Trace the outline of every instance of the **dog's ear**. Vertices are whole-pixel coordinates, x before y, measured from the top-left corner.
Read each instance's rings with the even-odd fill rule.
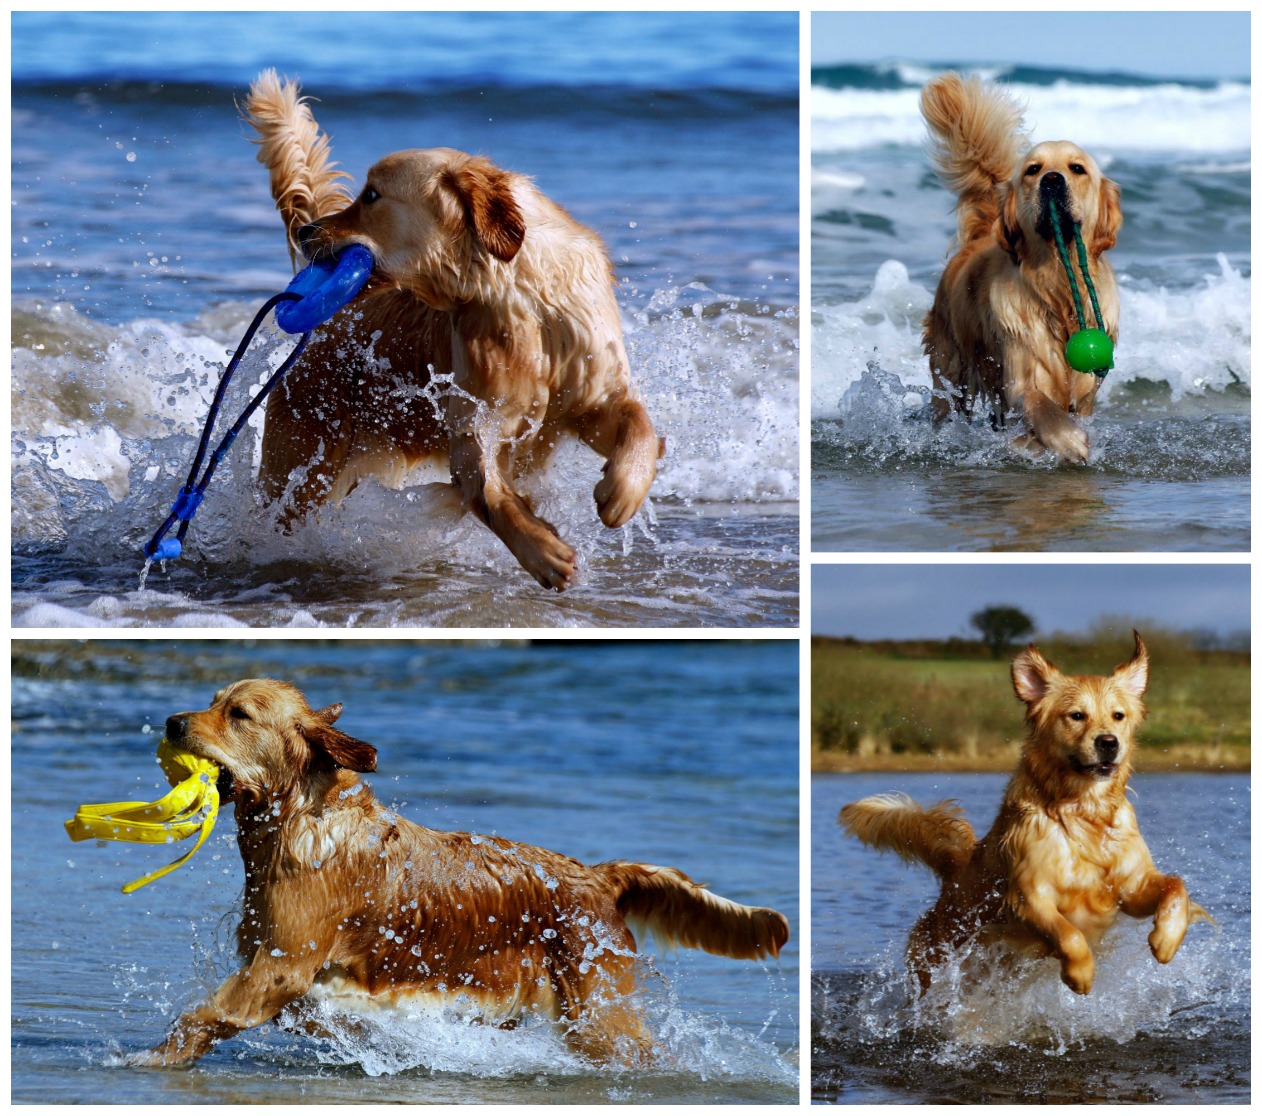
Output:
[[[1052,679],[1060,674],[1057,668],[1045,659],[1034,646],[1030,646],[1016,657],[1011,668],[1012,683],[1017,696],[1029,706],[1042,699],[1049,690]]]
[[[332,723],[341,713],[342,705],[338,703],[315,712],[311,715],[312,719],[302,725],[303,736],[313,750],[322,753],[336,766],[363,773],[376,771],[377,753],[374,746],[350,736],[333,727]]]
[[[1114,247],[1123,221],[1120,198],[1121,191],[1117,184],[1106,178],[1101,181],[1099,209],[1089,248],[1091,256],[1097,256]]]
[[[1122,689],[1136,698],[1141,697],[1146,690],[1148,679],[1148,656],[1145,644],[1137,631],[1133,631],[1135,646],[1134,654],[1128,662],[1119,665],[1114,671],[1113,678]]]
[[[1017,192],[1006,184],[1002,187],[1004,194],[999,216],[996,220],[993,229],[993,234],[1000,247],[1011,257],[1014,264],[1018,262],[1018,251],[1024,237],[1020,224],[1017,203]]]
[[[498,259],[507,263],[515,257],[523,242],[526,230],[524,219],[511,191],[510,176],[483,158],[475,158],[456,169],[446,172],[447,183],[460,199],[469,225],[485,248]]]
[[[328,725],[332,725],[340,716],[344,706],[340,703],[335,703],[313,712],[313,716]]]

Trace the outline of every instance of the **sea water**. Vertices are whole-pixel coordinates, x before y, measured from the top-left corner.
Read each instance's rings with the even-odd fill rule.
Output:
[[[925,130],[918,106],[920,86],[941,69],[894,64],[819,68],[812,75],[812,373],[812,537],[815,548],[830,550],[1248,550],[1249,542],[1251,271],[1249,84],[1161,81],[1128,75],[995,67],[983,75],[1001,81],[1024,103],[1033,140],[1069,138],[1083,145],[1121,187],[1125,218],[1117,247],[1109,253],[1120,287],[1121,321],[1115,369],[1103,380],[1095,415],[1085,422],[1093,447],[1090,465],[1073,467],[1019,457],[1008,448],[1012,433],[956,419],[937,427],[927,417],[931,375],[920,345],[923,322],[954,236],[953,198],[933,174],[924,151]]]
[[[143,13],[19,13],[13,20],[13,613],[19,626],[106,625],[792,625],[798,620],[798,264],[797,23],[796,14],[495,14]],[[608,242],[634,380],[668,449],[649,502],[629,526],[612,532],[599,525],[592,496],[602,462],[582,445],[566,443],[527,488],[538,509],[580,553],[577,585],[561,597],[540,589],[492,534],[426,485],[447,480],[443,464],[421,469],[398,491],[370,482],[287,537],[255,496],[262,414],[257,414],[215,477],[179,560],[142,576],[142,548],[165,517],[185,475],[220,372],[257,307],[292,276],[280,221],[238,107],[257,73],[269,65],[300,80],[354,190],[376,158],[404,147],[449,146],[480,153],[523,174]],[[293,343],[265,329],[230,390],[225,414],[235,416]]]

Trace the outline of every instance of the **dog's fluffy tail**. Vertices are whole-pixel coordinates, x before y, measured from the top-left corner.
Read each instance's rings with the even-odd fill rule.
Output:
[[[242,115],[259,134],[257,159],[269,169],[272,195],[285,225],[292,263],[301,258],[296,233],[302,226],[345,207],[351,200],[350,194],[339,182],[350,177],[329,159],[329,137],[320,131],[297,82],[278,78],[276,70],[270,69],[262,72],[252,85]]]
[[[973,830],[956,802],[944,801],[927,808],[900,794],[882,794],[872,796],[846,806],[840,811],[839,824],[862,841],[879,849],[894,851],[905,860],[923,862],[945,881],[954,878],[970,858],[977,843]]]
[[[943,182],[958,196],[959,234],[961,243],[989,233],[1001,209],[1001,185],[1007,183],[1024,151],[1023,108],[1009,94],[996,87],[986,85],[977,77],[961,78],[958,74],[948,73],[924,85],[921,95],[921,111],[931,132],[930,156]]]
[[[728,957],[754,960],[777,955],[790,937],[789,923],[781,913],[767,908],[748,907],[715,895],[677,869],[615,860],[599,866],[615,885],[617,910],[640,938],[646,929],[663,949],[678,947],[696,948]]]

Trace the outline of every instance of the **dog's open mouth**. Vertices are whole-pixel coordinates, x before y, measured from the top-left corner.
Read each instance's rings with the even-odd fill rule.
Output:
[[[1106,779],[1112,776],[1117,770],[1118,766],[1116,762],[1104,762],[1092,764],[1085,764],[1077,758],[1071,756],[1070,761],[1075,771],[1080,774],[1100,779]]]
[[[224,803],[232,801],[236,793],[237,788],[231,772],[225,767],[221,766],[216,782],[216,786],[221,802]]]

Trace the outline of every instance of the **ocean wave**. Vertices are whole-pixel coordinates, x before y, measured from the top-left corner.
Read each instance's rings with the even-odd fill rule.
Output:
[[[1039,86],[1015,79],[1004,86],[1027,106],[1025,118],[1035,140],[1063,137],[1101,151],[1247,152],[1250,148],[1250,85],[1237,82],[1223,82],[1204,87],[1181,83],[1086,84],[1074,77]],[[920,146],[925,141],[925,126],[919,112],[920,83],[909,84],[901,77],[884,88],[813,86],[811,91],[812,151],[815,155],[886,146]],[[902,76],[932,77],[932,73]]]
[[[729,84],[658,85],[607,80],[580,82],[538,82],[506,80],[502,75],[489,73],[483,77],[443,83],[412,82],[386,89],[341,86],[337,81],[302,74],[304,88],[322,100],[321,120],[333,113],[362,118],[424,118],[438,114],[523,117],[536,120],[584,118],[643,121],[725,121],[764,114],[775,115],[798,111],[797,89],[751,89]],[[116,106],[151,104],[167,109],[221,109],[245,98],[249,82],[236,76],[225,82],[190,81],[183,79],[122,79],[105,74],[69,80],[32,80],[12,83],[13,96],[28,104],[37,99],[72,103],[83,111],[107,111]]]
[[[841,64],[812,67],[811,84],[836,89],[893,89],[905,87],[918,87],[933,77],[951,70],[976,74],[986,79],[1035,86],[1049,86],[1067,83],[1088,86],[1156,86],[1170,83],[1169,79],[1150,77],[1124,71],[1093,71],[1070,68],[1044,67],[1021,64],[997,64],[981,66],[970,63],[933,64],[894,59],[870,64]],[[1181,79],[1174,83],[1192,88],[1209,89],[1218,84],[1214,79]]]
[[[227,353],[234,345],[251,307],[221,303],[184,326],[144,319],[117,328],[93,322],[66,306],[19,308],[15,313],[13,368],[13,541],[17,554],[76,556],[88,565],[132,557],[164,517],[186,471]],[[668,447],[652,497],[664,506],[783,505],[797,499],[798,429],[797,314],[722,298],[699,284],[659,291],[646,308],[624,323],[633,376]],[[294,558],[338,564],[372,536],[375,567],[407,569],[421,553],[440,563],[457,551],[478,567],[508,559],[492,536],[454,507],[444,466],[429,463],[412,472],[399,492],[362,484],[341,506],[286,537],[253,493],[264,418],[258,413],[219,470],[187,549],[196,560],[261,566]],[[566,441],[546,468],[523,482],[540,508],[578,546],[607,547],[589,506],[600,463],[588,448]],[[273,333],[251,350],[225,404],[225,416],[236,415],[289,350],[288,340]],[[623,533],[622,548],[653,529],[653,502]]]

